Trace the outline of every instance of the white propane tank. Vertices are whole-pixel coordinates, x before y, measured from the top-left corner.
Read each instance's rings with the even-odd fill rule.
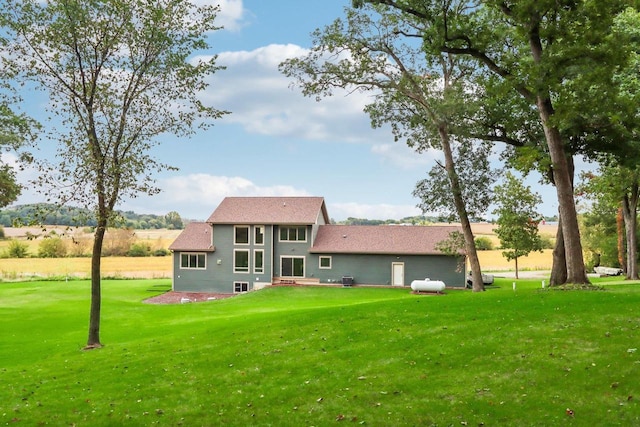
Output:
[[[438,280],[430,280],[428,277],[423,280],[413,280],[411,284],[411,289],[416,292],[442,292],[445,288],[445,282]]]

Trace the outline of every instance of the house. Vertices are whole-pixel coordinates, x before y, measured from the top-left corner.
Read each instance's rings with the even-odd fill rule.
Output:
[[[190,222],[169,248],[173,254],[173,291],[227,293],[248,291],[279,283],[316,284],[353,284],[409,286],[413,280],[427,278],[444,281],[450,287],[465,287],[465,276],[461,257],[444,254],[435,247],[460,227],[450,226],[361,226],[331,225],[323,197],[226,197],[206,222]]]

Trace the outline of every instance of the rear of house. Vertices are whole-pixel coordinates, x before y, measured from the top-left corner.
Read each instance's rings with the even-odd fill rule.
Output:
[[[353,226],[331,225],[324,200],[320,197],[229,197],[224,199],[206,222],[190,223],[169,248],[173,253],[173,287],[174,291],[227,293],[248,291],[279,283],[320,284],[353,284],[409,286],[412,280],[427,278],[444,281],[448,286],[464,287],[464,259],[460,256],[448,256],[436,249],[438,242],[445,240],[456,227],[414,226]]]

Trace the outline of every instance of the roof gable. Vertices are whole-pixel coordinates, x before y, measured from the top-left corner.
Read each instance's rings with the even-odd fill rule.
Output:
[[[313,245],[310,249],[310,253],[391,254],[418,255],[443,255],[436,247],[438,243],[449,238],[450,233],[454,231],[461,231],[460,227],[452,226],[407,226],[391,225],[369,226],[324,225],[320,227]]]
[[[206,221],[212,224],[287,224],[310,225],[318,223],[330,223],[323,197],[226,197]]]
[[[169,250],[174,251],[215,251],[215,248],[212,243],[212,230],[211,225],[203,222],[192,222],[187,224],[184,230],[183,230],[169,247]]]

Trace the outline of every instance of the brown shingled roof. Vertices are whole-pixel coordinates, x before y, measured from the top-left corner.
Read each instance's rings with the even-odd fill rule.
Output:
[[[301,225],[316,224],[320,215],[324,220],[319,222],[330,223],[323,197],[226,197],[207,220],[208,223],[217,224],[297,224]]]
[[[370,226],[324,225],[319,228],[314,244],[310,249],[310,253],[341,253],[427,255],[443,254],[436,247],[437,243],[447,239],[452,231],[461,231],[460,227],[452,226],[408,226],[390,225]]]
[[[211,225],[203,222],[192,222],[187,224],[184,230],[183,230],[169,247],[169,250],[174,251],[216,251],[212,243],[212,229]]]

